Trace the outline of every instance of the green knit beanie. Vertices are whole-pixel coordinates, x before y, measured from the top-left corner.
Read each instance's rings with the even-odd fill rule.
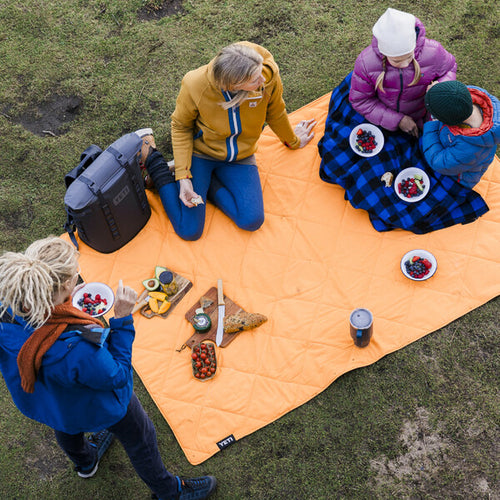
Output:
[[[425,96],[425,104],[427,109],[431,114],[435,118],[447,125],[458,125],[466,120],[472,114],[473,108],[473,104],[471,95],[466,85],[458,81],[444,81],[436,84],[432,86]]]

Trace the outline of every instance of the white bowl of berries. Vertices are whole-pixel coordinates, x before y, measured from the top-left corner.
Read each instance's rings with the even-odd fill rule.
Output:
[[[110,311],[114,303],[114,294],[112,289],[106,284],[99,282],[90,282],[92,283],[87,283],[74,294],[72,298],[72,302],[73,306],[94,317],[98,317],[103,315]]]
[[[437,261],[433,254],[423,249],[416,249],[408,252],[402,257],[400,265],[402,273],[408,278],[415,281],[423,281],[428,279],[434,275],[437,269]]]
[[[396,177],[394,184],[395,191],[398,197],[404,201],[411,203],[417,202],[423,199],[429,191],[430,187],[430,181],[428,176],[424,170],[416,167],[410,167],[401,171]]]
[[[354,152],[363,157],[369,157],[377,155],[382,150],[384,143],[384,136],[382,131],[376,126],[370,123],[363,123],[352,129],[349,138],[350,145]]]

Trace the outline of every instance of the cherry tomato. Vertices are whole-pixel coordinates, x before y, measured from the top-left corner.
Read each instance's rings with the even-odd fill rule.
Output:
[[[198,371],[195,375],[196,378],[200,378],[200,374]]]
[[[204,360],[205,360],[207,356],[206,353],[203,352],[200,354],[200,358]]]
[[[191,356],[193,360],[197,360],[198,359],[198,355],[196,353],[192,353],[192,354]]]
[[[195,365],[198,369],[199,368],[201,367],[201,362],[199,361],[197,361]]]
[[[208,368],[204,367],[202,368],[201,369],[202,374],[203,373],[207,373],[207,369]]]

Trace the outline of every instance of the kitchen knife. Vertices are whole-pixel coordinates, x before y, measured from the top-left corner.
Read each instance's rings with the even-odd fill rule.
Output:
[[[218,321],[216,337],[216,345],[219,347],[223,339],[224,327],[225,306],[223,290],[222,281],[220,278],[217,282],[218,304]]]

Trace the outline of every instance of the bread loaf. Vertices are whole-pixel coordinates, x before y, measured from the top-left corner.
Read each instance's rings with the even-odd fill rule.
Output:
[[[224,316],[224,333],[235,333],[240,332],[244,330],[249,330],[257,327],[267,321],[267,317],[261,314],[257,313],[248,313],[244,311],[240,311],[232,315]]]

